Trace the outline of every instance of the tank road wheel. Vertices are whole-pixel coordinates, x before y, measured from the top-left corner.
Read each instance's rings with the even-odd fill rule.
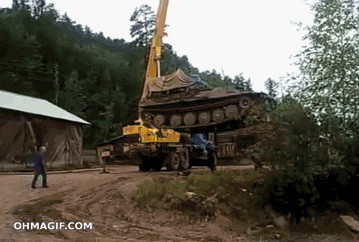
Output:
[[[181,170],[185,170],[189,169],[189,152],[187,148],[186,147],[185,151],[180,153],[180,160],[181,160],[179,168]]]
[[[200,124],[206,124],[210,123],[211,119],[211,117],[210,112],[203,111],[205,112],[200,112],[198,116],[198,120]]]
[[[170,125],[174,127],[180,126],[182,123],[182,116],[180,115],[174,114],[176,115],[172,115],[170,119]]]
[[[251,98],[247,96],[244,96],[240,98],[239,103],[240,108],[245,109],[249,108],[252,104],[252,100]]]
[[[194,124],[196,121],[196,115],[193,113],[186,113],[184,116],[184,124],[189,126]]]
[[[212,114],[212,117],[215,122],[221,122],[223,121],[225,117],[224,110],[220,108],[215,110],[214,110]]]
[[[157,116],[156,114],[153,120],[154,125],[157,127],[158,127],[162,126],[165,122],[165,116],[161,114],[158,114]]]
[[[167,170],[171,171],[175,171],[178,170],[180,163],[180,158],[179,154],[175,152],[170,152],[166,158],[166,164]]]
[[[238,108],[236,105],[228,105],[230,106],[226,107],[225,112],[226,117],[229,119],[233,119],[238,118],[238,113],[239,115]]]
[[[143,121],[150,122],[151,122],[152,118],[152,115],[150,113],[146,112],[147,113],[143,113],[142,116]]]

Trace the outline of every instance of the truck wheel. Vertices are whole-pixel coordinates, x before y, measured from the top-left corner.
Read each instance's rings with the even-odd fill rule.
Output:
[[[156,171],[160,171],[163,165],[163,161],[161,160],[154,160],[153,163],[153,169]]]
[[[143,157],[142,157],[138,155],[137,156],[136,158],[139,165],[139,171],[145,172],[150,170],[151,166],[150,168],[150,162],[148,162],[148,160]]]
[[[142,160],[139,165],[139,171],[145,172],[150,170],[150,168],[147,162]]]
[[[188,149],[185,149],[185,151],[180,153],[180,162],[181,160],[179,168],[181,170],[187,170],[189,167],[189,153]]]
[[[180,163],[180,158],[179,154],[175,152],[171,152],[171,154],[170,152],[166,158],[166,164],[167,170],[172,171],[178,170]]]
[[[208,161],[209,163],[208,167],[212,170],[210,171],[214,171],[216,170],[217,162],[217,154],[213,152],[210,152]]]

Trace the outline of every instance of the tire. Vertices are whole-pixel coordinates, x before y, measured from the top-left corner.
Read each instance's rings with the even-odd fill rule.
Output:
[[[181,170],[187,170],[189,167],[189,152],[187,148],[185,151],[180,153],[180,160],[181,160],[179,168]]]
[[[161,171],[161,169],[163,165],[163,162],[160,158],[159,160],[153,161],[153,167],[151,167],[155,170],[153,171]]]
[[[145,157],[138,156],[139,158],[138,163],[139,161],[139,171],[144,172],[145,172],[149,171],[151,167],[149,166],[151,165],[149,161],[148,160],[148,159],[143,158]]]
[[[216,169],[218,157],[217,159],[217,153],[216,155],[215,151],[211,151],[209,155],[208,163],[209,161],[208,167],[212,170],[210,171],[215,171]]]
[[[146,172],[150,170],[150,168],[146,162],[145,161],[141,161],[139,165],[139,171],[144,172]]]
[[[178,170],[181,162],[180,156],[179,154],[175,152],[170,152],[166,158],[166,164],[167,170],[171,171],[175,171]]]

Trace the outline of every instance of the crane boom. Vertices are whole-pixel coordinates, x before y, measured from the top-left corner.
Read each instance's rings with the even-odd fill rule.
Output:
[[[162,51],[162,39],[164,35],[165,22],[168,6],[169,0],[160,0],[155,22],[155,27],[151,43],[149,56],[148,63],[146,70],[145,81],[142,92],[141,99],[142,100],[145,98],[148,92],[148,85],[150,85],[156,77],[161,77],[160,66],[160,62]]]

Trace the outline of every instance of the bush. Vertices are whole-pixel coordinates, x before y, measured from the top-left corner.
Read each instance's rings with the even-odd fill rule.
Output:
[[[348,208],[355,210],[359,205],[358,196],[352,196],[359,193],[358,186],[359,171],[358,173],[359,155],[357,148],[359,144],[359,140],[353,137],[347,138],[335,132],[330,133],[316,123],[314,117],[309,115],[304,108],[293,100],[281,104],[272,114],[275,121],[274,131],[262,144],[263,152],[260,159],[268,161],[272,167],[272,174],[265,180],[263,188],[259,192],[260,203],[263,207],[268,205],[281,214],[289,214],[293,222],[298,222],[301,217],[308,217],[317,212],[321,212],[330,209],[343,213],[349,213]],[[338,203],[343,204],[338,207]]]

